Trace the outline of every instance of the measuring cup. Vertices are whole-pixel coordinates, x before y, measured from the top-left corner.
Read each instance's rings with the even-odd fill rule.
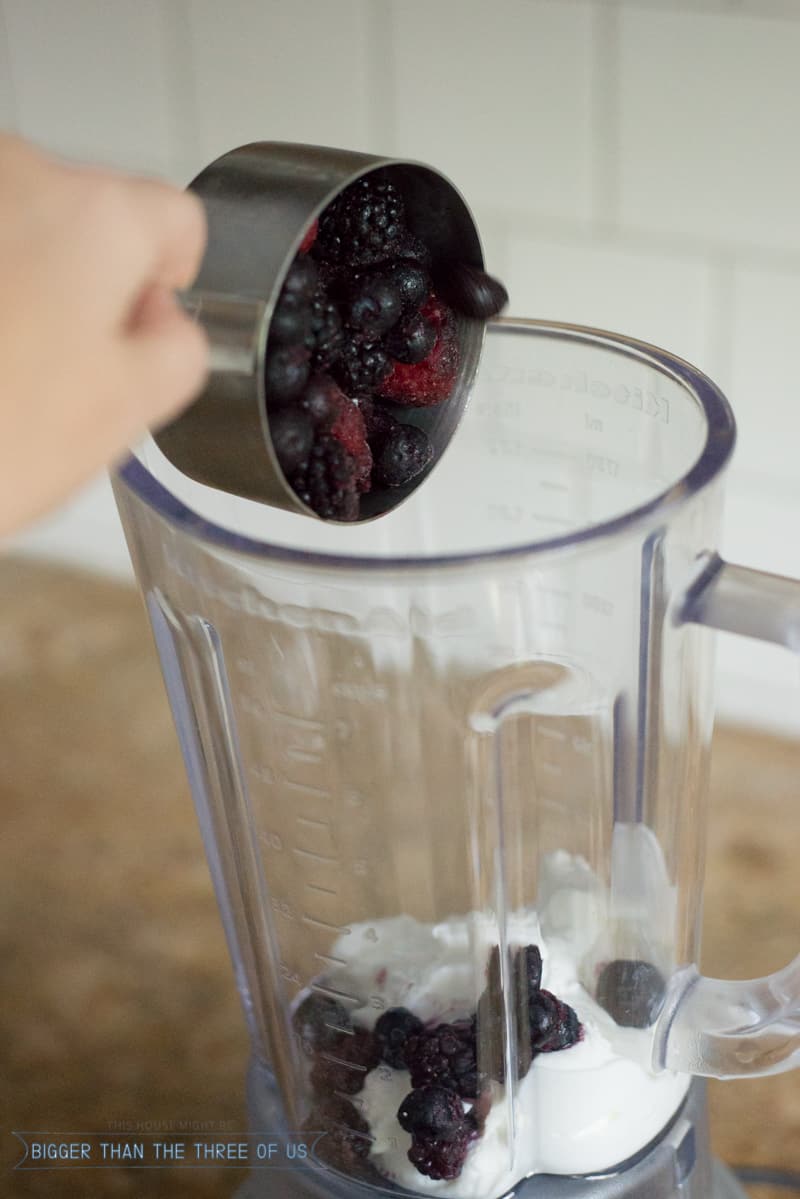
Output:
[[[650,345],[593,330],[509,318],[490,326],[470,408],[438,470],[403,508],[374,524],[341,530],[261,508],[182,478],[151,443],[122,467],[113,486],[153,627],[263,1084],[279,1095],[284,1128],[315,1130],[319,1157],[350,1182],[427,1193],[432,1183],[407,1158],[415,1143],[396,1115],[414,1083],[406,1037],[399,1062],[373,1056],[387,1012],[406,1008],[429,1036],[440,1023],[453,1027],[475,1059],[476,1096],[464,1098],[458,1071],[449,1076],[472,1128],[464,1162],[445,1193],[491,1199],[540,1174],[615,1176],[675,1123],[693,1076],[730,1077],[786,1071],[800,1062],[800,959],[770,977],[740,982],[707,978],[698,972],[706,787],[713,718],[713,629],[723,629],[794,647],[800,633],[800,583],[723,562],[716,553],[724,472],[734,446],[734,419],[722,394],[697,369]],[[521,950],[543,957],[542,980],[519,983]],[[546,1044],[527,1022],[549,1005],[555,1042]]]

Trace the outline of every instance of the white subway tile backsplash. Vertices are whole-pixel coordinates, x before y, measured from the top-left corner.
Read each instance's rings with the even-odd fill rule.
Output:
[[[477,211],[484,207],[553,214],[583,222],[591,216],[591,163],[592,8],[588,3],[563,3],[559,0],[496,0],[490,8],[483,0],[461,0],[458,4],[400,0],[390,6],[394,42],[395,152],[431,162],[448,174]]]
[[[605,328],[655,343],[703,367],[708,350],[710,295],[708,266],[701,260],[632,249],[616,243],[577,237],[572,240],[514,230],[509,235],[507,280],[510,292],[510,310],[514,315],[563,320]]]
[[[797,83],[797,63],[800,58],[800,22],[793,20],[762,20],[748,15],[722,16],[692,12],[645,11],[626,7],[621,10],[619,61],[620,217],[622,225],[642,230],[690,234],[716,241],[800,247],[800,160],[794,150],[800,118],[800,89]]]
[[[165,63],[157,0],[10,0],[2,0],[8,39],[10,77],[15,98],[18,132],[62,154],[165,174],[170,166]]]
[[[198,145],[202,165],[235,146],[254,140],[294,140],[359,149],[374,149],[368,82],[369,27],[367,17],[368,0],[291,0],[265,0],[257,4],[250,0],[192,0],[190,8]]]

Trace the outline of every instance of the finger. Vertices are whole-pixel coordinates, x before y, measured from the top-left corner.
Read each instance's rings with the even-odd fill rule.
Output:
[[[162,423],[174,415],[200,392],[208,375],[209,363],[209,349],[205,333],[183,312],[169,290],[156,288],[151,290],[141,309],[137,329],[127,340],[125,350],[129,359],[129,376],[137,430]]]
[[[170,288],[186,288],[193,282],[198,272],[205,248],[207,231],[205,212],[202,204],[195,195],[158,181],[144,178],[132,178],[127,183],[138,214],[143,221],[152,240],[153,253],[152,278]]]

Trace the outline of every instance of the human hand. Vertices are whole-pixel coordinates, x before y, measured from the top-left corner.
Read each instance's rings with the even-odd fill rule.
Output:
[[[203,209],[196,197],[160,182],[59,162],[17,139],[0,134],[0,535],[8,533],[52,506],[104,465],[113,461],[150,426],[157,426],[176,414],[202,387],[207,371],[208,348],[204,334],[182,311],[172,293],[192,283],[202,258],[206,235]]]

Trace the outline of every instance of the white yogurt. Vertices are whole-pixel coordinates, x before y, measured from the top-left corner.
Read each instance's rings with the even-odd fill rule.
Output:
[[[650,1068],[651,1035],[648,1030],[620,1028],[581,986],[576,973],[576,945],[556,936],[544,941],[536,914],[530,911],[509,916],[507,935],[509,944],[538,944],[543,958],[543,986],[575,1009],[584,1029],[583,1040],[569,1049],[539,1055],[515,1090],[492,1083],[492,1102],[483,1133],[470,1150],[459,1178],[450,1182],[434,1181],[419,1173],[406,1158],[412,1139],[397,1123],[396,1110],[411,1088],[408,1071],[378,1070],[369,1073],[357,1101],[374,1137],[370,1160],[381,1173],[412,1190],[476,1199],[493,1199],[512,1188],[518,1180],[533,1173],[584,1174],[605,1171],[638,1152],[668,1123],[686,1094],[690,1077],[667,1072],[655,1073]],[[352,993],[371,997],[366,1005],[352,1012],[353,1022],[372,1027],[383,1007],[405,1006],[425,1021],[463,1019],[475,1010],[490,947],[498,942],[494,924],[475,913],[433,925],[402,916],[353,925],[349,934],[337,941],[333,954],[347,964],[336,972],[337,983]]]

